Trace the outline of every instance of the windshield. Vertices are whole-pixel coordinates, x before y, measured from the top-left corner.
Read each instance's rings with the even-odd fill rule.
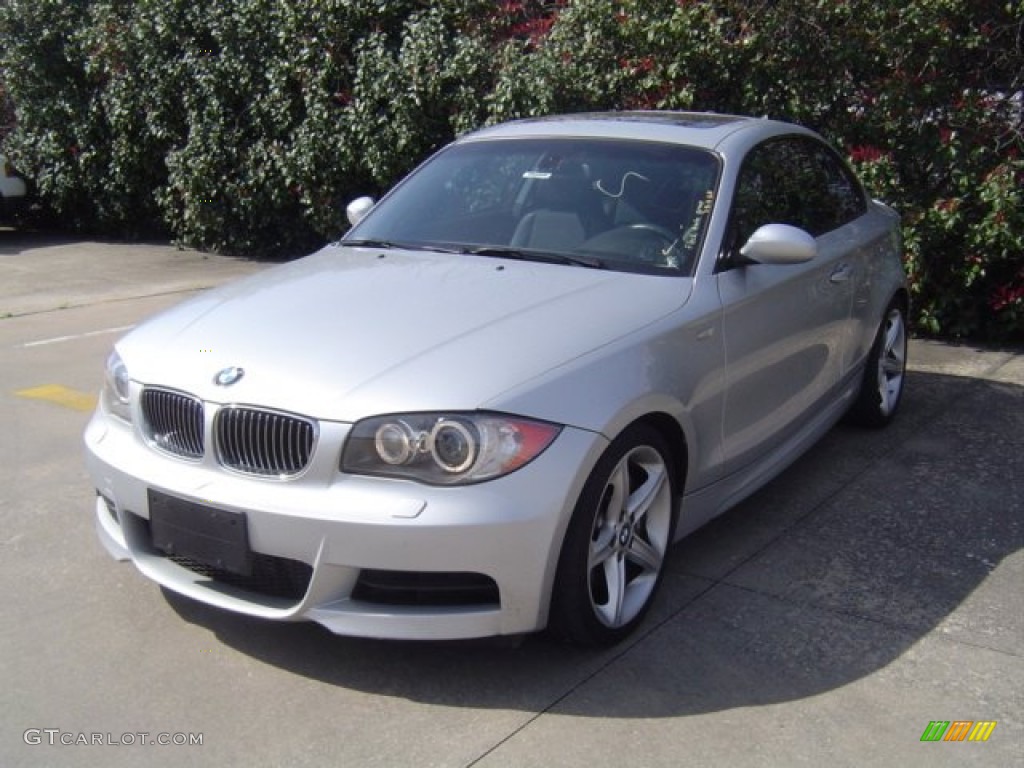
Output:
[[[557,263],[573,263],[623,270],[691,275],[714,198],[719,163],[711,152],[686,146],[622,140],[534,138],[480,141],[454,145],[437,154],[385,197],[343,240],[373,242],[518,258],[563,256]]]

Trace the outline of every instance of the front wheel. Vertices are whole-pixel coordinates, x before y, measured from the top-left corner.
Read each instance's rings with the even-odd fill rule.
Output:
[[[676,484],[669,447],[656,430],[639,424],[620,435],[599,460],[582,491],[566,534],[553,592],[549,624],[551,631],[567,641],[583,645],[610,645],[626,637],[639,624],[650,605],[663,576],[665,555],[675,526]]]
[[[869,354],[860,393],[849,414],[851,420],[864,426],[879,427],[887,425],[895,415],[903,394],[907,354],[907,329],[904,311],[900,303],[895,300],[888,307]]]

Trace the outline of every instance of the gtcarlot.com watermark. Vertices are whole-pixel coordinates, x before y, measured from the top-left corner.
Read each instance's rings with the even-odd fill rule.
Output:
[[[57,728],[29,728],[24,731],[23,738],[26,745],[75,746],[202,746],[204,733],[132,732],[117,733],[107,732],[81,732],[67,731]]]

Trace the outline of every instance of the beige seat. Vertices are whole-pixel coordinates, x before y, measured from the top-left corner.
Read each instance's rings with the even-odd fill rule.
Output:
[[[539,210],[530,213],[522,218],[513,234],[511,242],[512,246],[542,250],[552,250],[557,251],[572,250],[581,244],[586,238],[585,230],[579,218],[575,213],[550,210]]]
[[[593,211],[599,204],[592,185],[582,168],[563,168],[546,178],[539,178],[534,181],[536,187],[532,196],[531,210],[522,217],[513,234],[510,244],[515,247],[557,251],[573,250],[586,240],[597,227],[596,217],[600,211]]]

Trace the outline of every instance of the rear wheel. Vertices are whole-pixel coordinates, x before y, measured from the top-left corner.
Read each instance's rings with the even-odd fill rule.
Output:
[[[598,461],[579,498],[564,542],[553,592],[549,626],[553,633],[570,642],[586,645],[610,645],[624,638],[639,624],[650,605],[663,576],[665,555],[674,530],[676,498],[675,482],[668,445],[657,431],[644,425],[636,425],[619,436]]]
[[[904,310],[898,301],[894,300],[889,306],[877,334],[869,355],[860,393],[849,414],[852,421],[869,427],[883,427],[892,420],[900,404],[904,386],[907,352],[907,334]]]

